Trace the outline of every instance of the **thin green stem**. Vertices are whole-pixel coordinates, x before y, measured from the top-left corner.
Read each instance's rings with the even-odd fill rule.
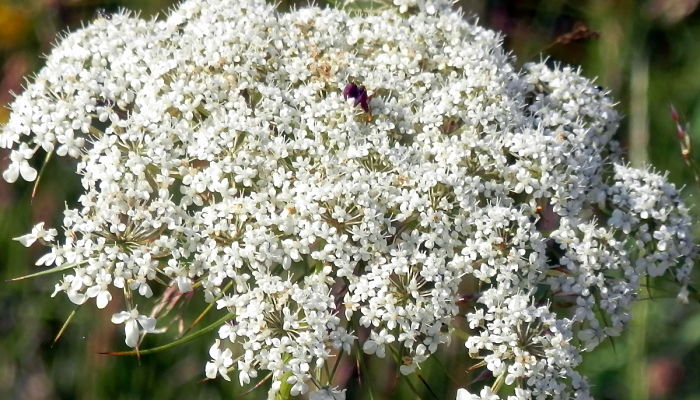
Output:
[[[32,191],[31,196],[32,202],[35,197],[39,185],[42,177],[46,169],[47,165],[51,159],[53,154],[53,151],[49,151],[46,155],[41,168],[32,189]]]
[[[501,389],[504,383],[505,379],[506,371],[504,370],[496,379],[491,387],[491,389],[494,393],[498,393]]]
[[[71,312],[67,318],[54,338],[51,347],[53,347],[58,341],[60,339],[70,323],[76,314],[80,306],[78,306]]]
[[[339,366],[343,353],[342,351],[339,351],[335,362],[332,370],[329,376],[328,381],[328,385],[332,384],[332,381]]]
[[[220,295],[213,301],[209,304],[207,306],[190,325],[188,328],[186,328],[180,336],[183,337],[199,323],[213,307],[215,304],[217,299],[220,299],[225,291],[226,291],[233,285],[233,281],[231,281],[223,288]]]
[[[6,280],[6,282],[14,282],[27,279],[59,272],[74,268],[87,263],[87,261],[86,260],[76,263],[68,263],[64,264],[45,270],[31,274],[26,275],[19,277]]]
[[[355,344],[357,362],[358,360],[358,374],[361,386],[363,377],[362,370],[366,372],[368,371],[368,366],[367,368],[366,360],[364,359],[362,351],[359,346],[359,342]],[[366,384],[370,400],[374,400],[373,392],[372,387],[370,380],[366,380]]]

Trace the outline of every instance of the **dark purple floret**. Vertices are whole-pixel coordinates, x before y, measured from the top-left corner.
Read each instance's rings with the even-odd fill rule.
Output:
[[[346,100],[348,97],[355,98],[359,95],[360,90],[361,90],[359,86],[354,83],[350,82],[345,87],[343,91],[343,95]]]
[[[345,99],[350,98],[354,98],[354,106],[360,105],[364,112],[369,113],[369,103],[368,105],[370,99],[364,86],[359,86],[352,82],[349,82],[343,90],[343,96]]]

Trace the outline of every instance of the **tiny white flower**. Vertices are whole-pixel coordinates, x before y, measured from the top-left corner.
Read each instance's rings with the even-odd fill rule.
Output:
[[[180,293],[184,293],[191,292],[192,290],[192,280],[187,277],[182,276],[178,276],[175,280],[176,284],[177,284],[178,290]]]
[[[207,378],[213,379],[216,378],[217,374],[222,376],[225,380],[230,381],[228,374],[228,369],[233,364],[232,351],[227,348],[223,350],[220,347],[220,340],[216,339],[214,344],[210,347],[209,354],[212,359],[212,361],[206,363],[205,370]]]
[[[11,183],[15,182],[18,178],[20,176],[26,181],[30,182],[35,180],[37,176],[37,171],[29,165],[28,160],[32,158],[34,151],[29,148],[25,143],[22,143],[19,149],[10,153],[10,164],[3,173],[3,177],[7,182]]]
[[[136,347],[138,343],[140,335],[143,333],[156,333],[156,328],[155,327],[156,323],[155,319],[144,315],[140,315],[136,307],[128,311],[123,311],[112,315],[111,322],[117,324],[125,324],[125,342],[128,347]]]
[[[57,234],[57,230],[52,228],[48,229],[44,229],[44,222],[40,222],[33,227],[31,233],[15,238],[13,239],[18,241],[26,247],[30,247],[33,243],[39,240],[46,242],[50,242],[54,241]]]

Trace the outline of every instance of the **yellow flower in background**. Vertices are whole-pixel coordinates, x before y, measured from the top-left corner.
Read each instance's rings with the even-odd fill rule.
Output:
[[[21,7],[17,5],[8,3],[7,1],[0,1],[0,50],[5,51],[19,47],[22,43],[29,28],[30,18],[26,7]]]
[[[6,1],[0,1],[0,52],[2,56],[2,74],[0,80],[0,106],[0,122],[7,122],[8,114],[8,110],[4,107],[11,99],[10,92],[17,89],[22,78],[27,72],[28,63],[25,56],[17,54],[12,54],[12,50],[21,49],[26,46],[26,35],[30,27],[30,21],[29,14],[26,8],[15,4],[11,4]]]

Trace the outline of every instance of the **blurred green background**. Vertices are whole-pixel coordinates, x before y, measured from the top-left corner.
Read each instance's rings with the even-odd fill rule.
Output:
[[[673,104],[687,123],[694,142],[700,144],[700,0],[518,0],[508,1],[464,0],[459,3],[469,18],[478,17],[481,24],[506,33],[505,46],[523,63],[544,57],[582,66],[585,75],[598,78],[599,84],[610,89],[625,117],[618,136],[634,165],[652,164],[659,170],[668,170],[671,181],[686,188],[684,193],[698,218],[698,187],[693,180],[693,173],[682,160],[669,108]],[[99,355],[101,351],[124,349],[122,330],[108,321],[115,308],[98,312],[90,305],[81,310],[61,340],[52,347],[52,339],[74,307],[63,297],[50,299],[55,277],[46,277],[10,284],[3,280],[33,271],[33,262],[43,250],[36,247],[27,250],[9,239],[27,233],[35,221],[56,221],[65,201],[75,201],[77,181],[68,180],[70,166],[54,163],[32,201],[30,185],[0,183],[0,327],[0,399],[239,399],[243,390],[222,380],[201,383],[209,339],[199,340],[170,351],[137,359]],[[700,400],[700,304],[679,305],[670,293],[644,293],[634,312],[633,323],[624,336],[587,354],[582,370],[591,379],[596,399],[659,399]],[[39,69],[57,34],[95,18],[97,8],[112,12],[121,7],[139,11],[146,18],[173,5],[172,0],[0,0],[0,104],[11,101],[11,91],[20,92],[24,77]],[[377,398],[413,399],[417,397],[402,384],[397,388],[376,384]],[[598,34],[578,41],[568,34],[578,27]],[[441,375],[438,366],[429,362],[423,371],[427,377]],[[440,395],[451,393],[438,378],[433,388]],[[265,397],[263,388],[244,397],[252,399]],[[168,339],[155,337],[145,345],[165,343]],[[348,399],[363,399],[364,395],[350,392]],[[5,167],[8,154],[2,154],[0,169]],[[7,119],[7,110],[0,111],[0,121]],[[700,154],[692,154],[697,164]],[[372,369],[379,374],[381,364]]]

